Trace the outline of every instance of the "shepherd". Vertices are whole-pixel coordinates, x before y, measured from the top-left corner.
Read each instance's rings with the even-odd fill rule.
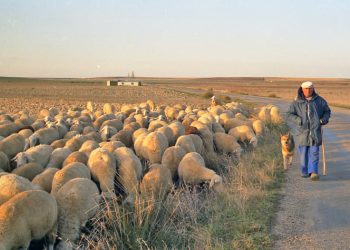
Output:
[[[311,180],[318,180],[319,178],[318,170],[319,158],[319,148],[322,144],[322,126],[326,125],[329,122],[331,111],[326,100],[316,93],[313,83],[308,81],[302,83],[297,92],[297,96],[291,104],[287,113],[287,120],[296,125],[296,142],[297,142],[300,155],[300,166],[301,176],[306,178],[310,177]]]

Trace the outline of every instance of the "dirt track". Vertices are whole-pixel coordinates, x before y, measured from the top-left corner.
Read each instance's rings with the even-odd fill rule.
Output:
[[[286,174],[287,181],[282,191],[283,197],[280,203],[280,208],[273,227],[272,232],[276,238],[274,249],[350,249],[350,201],[349,197],[350,183],[350,135],[348,127],[350,123],[350,110],[331,107],[332,111],[330,122],[324,129],[324,138],[326,151],[327,175],[321,177],[320,181],[316,182],[300,177],[298,153],[296,153],[292,167]],[[284,100],[273,98],[255,97],[242,95],[238,96],[232,94],[231,97],[238,97],[245,100],[260,104],[266,104],[270,103],[279,106],[282,112],[286,112],[292,100]],[[322,155],[320,155],[319,172],[322,173]]]

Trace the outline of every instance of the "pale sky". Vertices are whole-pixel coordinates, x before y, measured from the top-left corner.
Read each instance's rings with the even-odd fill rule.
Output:
[[[350,77],[350,1],[344,0],[128,0],[102,1],[76,0],[72,1],[54,0],[0,0],[0,76],[59,77],[125,76],[133,70],[137,76],[185,77],[244,76],[334,77]]]

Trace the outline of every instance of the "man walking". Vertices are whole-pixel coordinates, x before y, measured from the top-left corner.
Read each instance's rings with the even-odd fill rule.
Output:
[[[327,124],[329,120],[331,112],[327,102],[315,92],[314,86],[312,82],[309,81],[303,82],[298,90],[297,96],[290,106],[287,112],[287,120],[290,121],[296,125],[296,141],[299,146],[301,177],[309,177],[310,175],[311,180],[318,180],[319,178],[318,172],[319,154],[319,146],[322,145],[322,137],[321,126]]]

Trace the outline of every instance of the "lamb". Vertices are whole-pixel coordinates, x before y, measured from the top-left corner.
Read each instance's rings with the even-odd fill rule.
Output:
[[[57,221],[58,213],[56,200],[49,194],[44,191],[38,190],[28,190],[20,193],[14,196],[0,207],[0,249],[17,249],[21,248],[25,249],[29,249],[30,242],[33,240],[38,240],[46,236],[48,236],[49,249],[52,249],[55,242],[57,229]]]
[[[38,130],[33,134],[29,137],[29,142],[31,148],[40,144],[45,144],[49,145],[54,141],[60,139],[59,133],[57,128],[55,127],[50,127],[48,128],[43,128]]]
[[[64,161],[62,165],[63,167],[73,162],[79,162],[85,164],[87,164],[88,158],[89,158],[85,153],[76,151],[74,152],[72,152]]]
[[[16,163],[17,167],[19,167],[27,163],[31,162],[35,162],[39,163],[43,167],[44,167],[48,164],[50,156],[53,150],[51,146],[49,145],[39,145],[28,149],[27,151],[18,153],[14,159]]]
[[[161,165],[168,168],[170,170],[173,182],[174,181],[176,181],[178,177],[178,166],[183,157],[185,156],[186,152],[179,146],[173,146],[166,149],[162,157]]]
[[[34,177],[44,171],[44,169],[40,164],[33,162],[31,162],[13,170],[12,173],[25,178],[31,181],[35,178]]]
[[[0,151],[1,151],[6,154],[9,159],[11,159],[19,153],[23,151],[26,145],[25,139],[20,135],[15,133],[7,137],[1,141],[0,142]]]
[[[61,240],[57,245],[55,249],[59,250],[64,249],[76,249],[75,242],[80,238],[80,229],[85,226],[88,220],[92,218],[97,212],[99,208],[99,202],[100,198],[98,189],[95,183],[88,179],[84,178],[74,178],[62,186],[54,196],[56,198],[58,210],[57,232]]]
[[[214,134],[214,142],[216,146],[217,151],[220,152],[228,154],[236,154],[238,158],[239,160],[240,158],[241,152],[242,150],[240,145],[239,145],[234,137],[225,133],[219,132]]]
[[[6,174],[8,175],[1,176],[0,179],[0,205],[3,204],[17,194],[24,191],[29,190],[40,190],[40,187],[33,184],[27,179],[23,177],[19,176],[15,174]]]
[[[251,128],[246,125],[242,125],[231,129],[228,134],[233,136],[237,141],[241,141],[242,142],[247,141],[253,145],[253,147],[257,147],[258,140]]]
[[[87,164],[91,172],[92,178],[94,181],[98,182],[103,193],[111,195],[113,198],[114,184],[114,179],[116,172],[116,160],[113,154],[109,153],[106,149],[98,148],[91,153]]]
[[[142,150],[142,155],[144,159],[149,160],[150,164],[156,163],[160,163],[164,152],[168,146],[168,141],[166,137],[166,136],[161,133],[157,132],[152,132],[146,136],[143,141],[142,144],[143,149]]]
[[[136,156],[132,150],[126,147],[120,147],[114,151],[114,155],[117,161],[118,169],[117,179],[120,184],[123,191],[126,195],[125,201],[131,204],[133,204],[135,198],[138,193],[138,185],[142,177],[142,165],[139,158]]]
[[[149,202],[152,207],[153,200],[164,199],[171,190],[173,186],[171,173],[168,168],[159,164],[152,164],[149,171],[144,176],[140,185],[140,189],[142,197],[143,197]]]
[[[79,150],[79,152],[85,153],[87,156],[88,158],[89,156],[94,149],[99,148],[99,144],[96,141],[92,140],[88,140],[84,142]]]
[[[55,195],[62,186],[70,180],[76,178],[84,178],[91,179],[91,174],[89,168],[84,164],[79,162],[75,162],[69,164],[65,166],[60,170],[56,172],[53,178],[51,192],[52,195]]]
[[[51,192],[52,184],[53,179],[56,172],[60,170],[57,168],[46,168],[43,172],[35,176],[32,182],[34,184],[41,187],[43,190],[49,193]]]
[[[54,149],[50,156],[49,162],[48,163],[46,167],[49,168],[58,168],[60,169],[62,167],[63,163],[66,159],[72,152],[69,148],[56,148],[58,149]]]
[[[10,172],[11,171],[9,159],[8,157],[4,152],[0,151],[0,169],[6,171],[6,172]]]
[[[192,152],[185,155],[179,164],[178,170],[180,181],[185,184],[197,185],[203,182],[209,182],[209,188],[213,188],[216,192],[223,192],[223,182],[222,177],[216,174],[213,170],[206,168],[204,160],[201,155],[195,152]]]

